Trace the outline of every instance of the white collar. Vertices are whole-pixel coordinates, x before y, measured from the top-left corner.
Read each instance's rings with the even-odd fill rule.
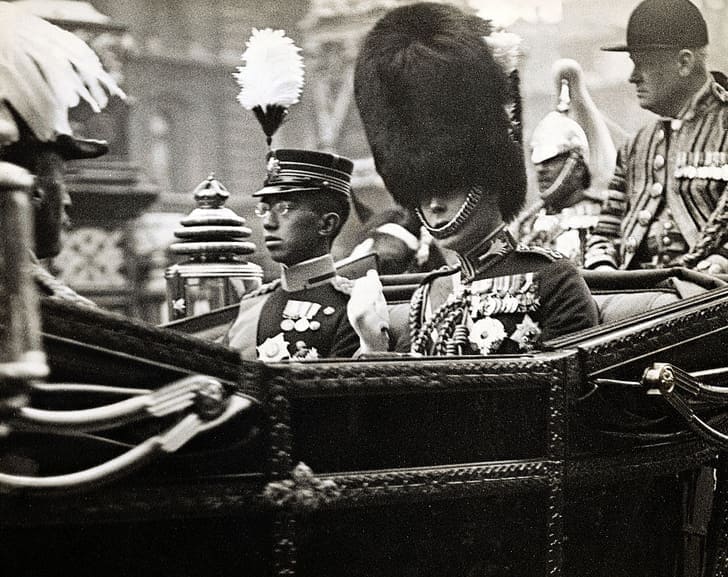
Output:
[[[281,287],[288,292],[295,292],[324,284],[336,276],[336,271],[331,253],[325,255],[304,261],[288,267],[281,264]]]

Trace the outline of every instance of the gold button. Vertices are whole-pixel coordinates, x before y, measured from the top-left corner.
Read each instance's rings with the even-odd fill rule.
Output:
[[[673,242],[669,236],[664,236],[662,239],[662,241],[663,245],[668,246]]]
[[[663,191],[663,187],[662,183],[658,182],[656,182],[652,185],[650,192],[651,196],[656,197],[661,195]]]
[[[652,213],[650,211],[646,210],[641,210],[638,214],[638,220],[639,224],[643,226],[647,226],[649,223],[652,217]]]
[[[663,223],[663,226],[665,230],[669,230],[672,229],[673,225],[674,224],[670,221],[667,221]]]
[[[654,161],[654,169],[659,170],[663,168],[665,164],[665,158],[661,155],[659,154],[655,156]]]
[[[635,237],[631,236],[627,239],[626,247],[626,251],[632,253],[630,252],[635,252],[635,251],[637,247],[637,241]]]
[[[660,142],[664,140],[665,136],[665,134],[663,130],[659,130],[656,135],[657,142]]]

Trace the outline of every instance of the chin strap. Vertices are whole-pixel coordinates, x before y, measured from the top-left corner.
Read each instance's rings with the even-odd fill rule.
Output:
[[[480,201],[484,191],[478,186],[472,186],[469,191],[467,196],[463,203],[450,221],[444,225],[439,227],[432,227],[427,221],[419,206],[415,210],[416,214],[427,231],[436,239],[443,239],[453,235],[468,221],[470,216]]]
[[[571,176],[578,165],[578,161],[581,157],[578,152],[571,151],[558,176],[548,189],[539,195],[544,206],[554,207],[557,201],[563,200],[563,193],[559,194],[564,183]]]

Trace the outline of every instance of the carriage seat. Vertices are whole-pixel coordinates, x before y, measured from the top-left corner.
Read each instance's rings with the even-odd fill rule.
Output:
[[[704,274],[684,268],[671,268],[639,271],[581,271],[583,276],[593,295],[599,311],[599,324],[613,323],[670,304],[699,293],[728,284],[728,278]],[[404,335],[408,330],[410,297],[426,275],[422,273],[386,275],[380,276],[388,305],[393,333]],[[213,341],[222,336],[237,315],[238,305],[234,304],[202,315],[168,323],[165,327]]]
[[[689,269],[676,267],[677,268],[631,271],[581,271],[598,307],[600,324],[617,322],[636,315],[659,308],[713,288],[717,288],[726,284],[726,279],[697,272]],[[408,317],[402,310],[407,308],[410,296],[426,275],[420,274],[381,276],[382,282],[393,322],[400,323]]]

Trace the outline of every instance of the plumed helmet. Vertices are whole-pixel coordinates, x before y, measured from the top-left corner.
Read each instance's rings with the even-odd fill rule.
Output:
[[[549,113],[539,122],[534,130],[530,144],[531,150],[531,160],[535,165],[565,153],[576,152],[587,162],[589,161],[589,146],[586,133],[579,124],[568,116],[570,100],[568,81],[562,80],[559,102],[556,110]]]
[[[525,197],[526,181],[523,153],[517,140],[506,108],[514,101],[507,72],[499,62],[485,40],[493,32],[489,22],[449,5],[433,3],[417,3],[396,8],[381,18],[366,37],[357,59],[355,71],[355,97],[377,169],[387,188],[397,202],[406,207],[416,206],[422,196],[434,192],[441,194],[475,185],[497,193],[504,218],[508,220],[517,213]]]
[[[0,147],[18,141],[21,131],[29,130],[36,142],[55,144],[66,158],[84,158],[101,154],[106,146],[98,141],[83,141],[73,136],[67,113],[84,99],[96,113],[106,106],[110,95],[125,96],[114,80],[103,68],[97,56],[89,46],[78,37],[10,2],[0,2],[0,21],[2,25],[0,36]]]

